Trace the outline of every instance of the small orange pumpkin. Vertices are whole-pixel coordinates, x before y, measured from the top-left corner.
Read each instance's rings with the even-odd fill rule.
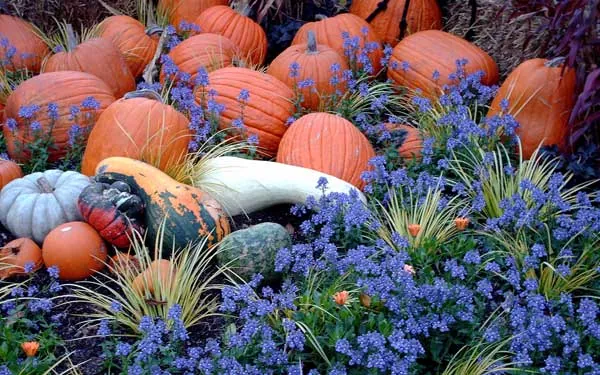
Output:
[[[312,79],[315,83],[314,87],[304,88],[300,91],[304,99],[302,105],[317,112],[324,103],[323,99],[333,94],[338,90],[344,93],[346,85],[341,83],[337,87],[329,83],[332,75],[331,70],[332,64],[338,64],[342,72],[349,68],[345,58],[329,46],[321,44],[317,44],[314,32],[309,31],[307,44],[297,44],[289,47],[273,60],[268,69],[267,73],[277,78],[292,88],[296,87],[301,80]],[[290,76],[290,65],[296,62],[299,66],[297,77]]]
[[[39,246],[32,240],[28,238],[19,238],[10,242],[3,247],[0,247],[0,279],[5,279],[13,276],[26,274],[24,271],[26,265],[29,263],[33,264],[32,272],[40,269],[43,265],[42,252]]]
[[[107,258],[107,249],[105,243],[95,229],[88,224],[83,222],[69,222],[58,226],[47,235],[43,242],[42,251],[42,255],[44,263],[47,267],[57,266],[59,270],[59,276],[61,280],[66,280],[73,281],[82,280],[103,269]]]
[[[72,30],[72,28],[68,27],[69,43],[67,51],[58,52],[47,59],[42,66],[42,72],[73,71],[78,71],[90,73],[102,79],[111,89],[116,98],[120,98],[126,93],[135,89],[135,80],[124,58],[118,49],[109,39],[99,38],[89,39],[77,45],[75,36]]]
[[[158,14],[162,13],[167,15],[169,19],[169,23],[179,30],[182,21],[191,23],[204,11],[210,7],[220,5],[227,5],[229,0],[158,0]]]
[[[352,2],[349,12],[369,21],[374,30],[381,36],[384,42],[390,44],[393,48],[402,37],[420,31],[430,29],[442,29],[442,16],[440,8],[436,0],[388,0],[385,10],[377,11],[381,0],[358,0]],[[401,34],[401,23],[405,14],[407,10],[406,19],[406,29],[403,36]]]
[[[306,44],[308,40],[308,31],[313,31],[317,38],[317,43],[327,45],[334,49],[342,56],[346,56],[345,52],[343,33],[348,33],[351,38],[359,37],[360,41],[360,48],[364,49],[366,43],[376,43],[377,47],[368,55],[373,68],[373,74],[377,73],[382,69],[381,61],[383,53],[381,38],[368,22],[356,15],[349,13],[345,13],[329,18],[321,16],[319,21],[306,23],[300,28],[293,39],[292,44]],[[366,38],[363,33],[363,28],[367,31]]]
[[[213,33],[223,35],[229,39],[239,47],[242,58],[251,64],[255,64],[259,65],[263,63],[267,54],[267,47],[268,43],[266,34],[262,27],[248,16],[251,9],[247,1],[239,1],[238,5],[233,9],[227,6],[221,5],[211,7],[201,13],[195,22],[200,28],[201,32]]]
[[[0,159],[0,191],[6,185],[13,180],[23,177],[23,173],[19,165],[12,161]]]
[[[423,148],[423,138],[420,130],[414,127],[404,124],[386,123],[385,126],[389,131],[405,131],[406,135],[402,144],[398,148],[398,153],[401,158],[406,159],[412,159],[413,157],[420,161],[421,157],[421,152]]]
[[[489,86],[497,83],[499,77],[498,68],[493,59],[484,51],[478,47],[459,37],[449,33],[437,30],[427,30],[412,34],[398,43],[393,50],[387,76],[397,84],[412,89],[420,89],[425,97],[434,98],[439,96],[442,92],[442,87],[447,84],[457,83],[450,80],[449,76],[457,71],[456,60],[467,59],[467,63],[464,70],[467,75],[474,73],[480,70],[484,72],[482,83]],[[437,70],[439,77],[435,80],[434,75]],[[402,66],[408,64],[407,68]]]
[[[507,78],[497,93],[488,112],[488,118],[501,113],[501,103],[503,99],[507,99],[509,104],[508,113],[515,117],[519,125],[516,131],[521,140],[523,156],[527,160],[540,145],[558,145],[559,149],[565,151],[569,117],[575,104],[576,76],[574,69],[568,69],[563,73],[563,67],[554,61],[539,58],[528,60],[519,65]]]
[[[134,77],[139,77],[153,57],[157,47],[157,42],[156,38],[149,34],[151,30],[146,30],[143,24],[134,18],[124,15],[115,15],[104,19],[99,26],[100,36],[108,39],[113,43],[124,57],[126,64]]]
[[[20,18],[7,15],[0,15],[0,40],[6,38],[10,46],[16,48],[14,55],[10,59],[10,63],[3,68],[12,71],[26,69],[33,72],[39,72],[42,60],[51,52],[45,42],[35,33],[33,25],[25,21]],[[7,57],[8,48],[0,47],[0,60],[5,60]]]
[[[231,66],[235,57],[239,55],[239,49],[231,40],[221,35],[210,33],[203,33],[191,37],[185,40],[172,49],[168,55],[181,72],[185,72],[191,75],[190,81],[193,82],[200,68],[204,68],[208,72],[224,67]],[[160,82],[164,83],[165,77],[164,66],[160,74]]]
[[[160,283],[161,289],[164,291],[168,290],[175,277],[176,271],[169,260],[159,259],[152,262],[147,269],[142,272],[133,280],[132,285],[133,290],[140,295],[147,294],[153,294],[155,291],[155,284]]]
[[[375,156],[375,151],[366,137],[350,122],[342,117],[327,113],[314,112],[301,117],[293,123],[283,137],[277,155],[277,162],[313,169],[337,177],[350,183],[360,189],[364,187],[365,183],[361,178],[362,172],[370,169],[369,160]]]

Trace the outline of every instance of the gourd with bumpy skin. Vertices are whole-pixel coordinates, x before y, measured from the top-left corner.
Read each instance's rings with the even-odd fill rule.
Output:
[[[230,216],[246,213],[247,214],[278,204],[304,204],[309,196],[320,197],[322,192],[317,186],[319,178],[324,177],[328,180],[326,193],[334,192],[348,194],[356,194],[361,201],[366,203],[366,198],[355,186],[336,177],[311,169],[269,161],[251,160],[228,156],[214,158],[204,161],[196,179],[193,184],[216,198]]]
[[[77,206],[77,200],[83,189],[91,183],[89,178],[75,171],[49,170],[30,174],[22,178],[14,180],[4,187],[0,193],[0,223],[16,237],[28,237],[41,244],[48,233],[58,226],[66,222],[81,220],[81,215]]]
[[[255,273],[260,273],[267,282],[275,280],[277,276],[274,268],[276,255],[279,249],[292,246],[292,241],[291,236],[285,228],[279,224],[270,222],[266,222],[249,227],[246,229],[235,231],[223,239],[219,245],[219,251],[217,254],[217,259],[221,265],[226,265],[232,268],[234,272],[246,280],[250,280]]]
[[[147,228],[148,239],[150,244],[154,245],[156,237],[159,233],[161,224],[165,221],[163,243],[163,257],[167,259],[171,254],[172,245],[179,249],[184,247],[190,242],[197,242],[206,236],[208,245],[215,244],[230,232],[228,219],[217,201],[200,189],[177,182],[161,171],[141,161],[123,157],[111,157],[100,162],[96,170],[96,181],[110,183],[121,180],[131,187],[133,193],[141,198],[145,206],[144,217]]]

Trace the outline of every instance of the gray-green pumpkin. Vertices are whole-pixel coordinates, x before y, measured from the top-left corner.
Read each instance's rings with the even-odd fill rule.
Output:
[[[265,281],[270,281],[276,279],[277,275],[274,270],[275,266],[275,258],[278,250],[284,247],[290,247],[292,243],[291,237],[287,230],[282,226],[276,223],[267,222],[252,226],[246,229],[236,231],[230,234],[223,239],[220,244],[220,250],[217,256],[221,265],[229,264],[237,274],[247,280],[251,278],[254,273],[261,273]]]

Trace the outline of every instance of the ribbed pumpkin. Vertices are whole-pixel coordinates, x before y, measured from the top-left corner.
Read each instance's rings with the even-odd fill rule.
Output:
[[[182,21],[189,23],[193,23],[194,21],[202,12],[210,7],[220,5],[227,5],[229,0],[159,0],[158,5],[158,12],[167,14],[169,17],[169,23],[178,29]]]
[[[379,34],[383,42],[395,46],[402,37],[419,31],[431,29],[442,29],[442,18],[441,11],[436,0],[361,0],[359,1],[353,1],[350,8],[351,13],[369,21],[374,30]],[[406,28],[401,36],[401,23],[404,17],[406,21]],[[385,9],[376,12],[381,3],[385,3]]]
[[[365,37],[361,30],[365,27],[368,31],[366,38],[366,42],[374,42],[378,44],[377,48],[369,54],[369,57],[375,74],[381,69],[381,59],[383,56],[381,38],[368,22],[354,14],[346,13],[328,18],[324,18],[315,22],[309,22],[303,25],[298,31],[293,39],[292,44],[306,44],[308,40],[308,31],[311,30],[315,33],[318,44],[325,44],[337,51],[340,55],[345,56],[344,42],[343,33],[347,32],[351,38],[360,37],[360,47],[365,48]]]
[[[290,88],[294,88],[299,82],[311,78],[315,83],[314,87],[304,88],[300,91],[304,98],[302,105],[307,108],[318,111],[323,98],[325,99],[335,93],[336,90],[345,91],[345,85],[340,83],[337,87],[332,85],[330,81],[332,75],[331,68],[332,64],[338,64],[342,71],[349,69],[346,59],[341,55],[330,47],[326,45],[316,43],[316,38],[313,32],[309,30],[309,35],[307,44],[298,44],[290,46],[274,59],[268,68],[267,73],[277,78],[288,85]],[[290,65],[296,62],[299,66],[297,77],[291,77],[290,72]]]
[[[141,198],[145,205],[144,220],[147,226],[148,244],[154,245],[161,226],[164,221],[163,257],[170,257],[173,244],[178,249],[185,247],[190,241],[198,241],[203,237],[207,237],[207,244],[214,245],[230,232],[229,221],[218,202],[200,189],[177,182],[159,170],[141,161],[123,157],[111,157],[101,161],[96,170],[96,181],[113,184],[116,180],[127,183],[132,188],[132,193]]]
[[[208,72],[224,67],[231,66],[235,57],[239,55],[239,49],[231,40],[221,35],[210,33],[203,33],[191,37],[185,40],[172,49],[168,55],[181,72],[185,72],[191,75],[191,83],[195,79],[200,68],[204,68]],[[160,75],[160,82],[164,84],[165,76],[164,66]]]
[[[412,159],[413,157],[420,161],[421,157],[421,153],[423,146],[423,138],[420,130],[416,128],[409,125],[401,124],[390,123],[386,123],[385,126],[390,132],[399,131],[405,131],[406,134],[402,143],[398,148],[398,154],[401,158],[406,159]]]
[[[10,71],[24,69],[39,73],[42,60],[51,52],[48,47],[43,41],[34,31],[33,26],[20,18],[7,15],[0,15],[0,40],[6,38],[10,46],[15,48],[16,50],[10,60],[12,62],[4,68]],[[0,47],[0,60],[7,59],[8,48]]]
[[[365,183],[360,177],[362,172],[370,169],[369,160],[375,156],[375,151],[366,137],[350,122],[342,117],[327,113],[312,113],[301,117],[292,124],[282,139],[277,156],[277,162],[309,168],[332,175],[348,182],[360,189],[364,187]]]
[[[509,104],[508,113],[514,116],[519,125],[516,131],[521,140],[523,156],[528,159],[540,144],[545,145],[557,145],[564,151],[570,115],[575,103],[576,75],[573,69],[566,69],[563,76],[561,65],[545,59],[538,58],[528,60],[519,65],[507,78],[499,90],[491,105],[488,117],[501,113],[501,101],[506,98]]]
[[[100,36],[110,40],[117,48],[124,57],[127,65],[130,71],[134,77],[139,77],[153,57],[157,47],[157,38],[149,34],[150,31],[145,29],[144,25],[134,18],[124,15],[116,15],[106,18],[99,26]]]
[[[67,51],[59,52],[53,55],[46,60],[42,67],[42,71],[46,72],[67,71],[79,71],[92,74],[103,80],[110,88],[115,97],[120,98],[126,93],[135,89],[135,80],[125,61],[125,59],[117,48],[109,39],[99,38],[93,38],[85,41],[77,45],[75,35],[71,32],[69,35],[69,43]]]
[[[96,167],[101,160],[111,156],[124,156],[144,161],[164,170],[183,158],[188,149],[188,145],[192,135],[187,118],[170,105],[162,103],[160,96],[152,91],[144,90],[129,93],[109,106],[100,116],[90,134],[82,162],[82,173],[90,176],[94,174]]]
[[[239,47],[242,59],[252,64],[262,64],[266,57],[268,44],[266,34],[262,27],[248,16],[250,9],[246,1],[241,1],[235,10],[227,6],[217,6],[211,7],[204,11],[194,22],[200,27],[201,32],[213,33],[225,36]]]
[[[242,117],[242,108],[238,99],[242,89],[249,90],[249,98],[243,109],[244,124],[248,131],[249,135],[254,134],[258,136],[259,146],[267,155],[272,156],[276,155],[280,139],[287,130],[286,121],[294,114],[294,106],[292,102],[294,95],[293,91],[284,83],[272,76],[251,69],[236,67],[229,67],[216,70],[209,74],[209,80],[210,88],[216,91],[215,101],[225,106],[225,110],[221,113],[219,129],[232,128],[232,120]],[[199,89],[196,95],[196,102],[201,103],[206,101],[202,98],[202,94]]]
[[[468,61],[464,69],[467,75],[481,70],[485,73],[481,82],[489,86],[498,82],[498,68],[495,62],[485,51],[461,38],[451,34],[437,30],[428,30],[413,34],[405,38],[397,44],[393,51],[387,76],[399,85],[412,89],[422,89],[422,96],[433,97],[440,96],[443,85],[453,83],[449,78],[450,74],[455,73],[457,69],[456,60],[467,59]],[[439,78],[434,80],[434,71],[439,72]],[[408,69],[403,69],[402,63],[408,63]]]
[[[18,123],[16,132],[12,132],[7,126],[3,126],[3,132],[6,139],[9,157],[18,161],[26,161],[29,156],[28,152],[19,147],[22,142],[29,143],[33,141],[33,133],[28,130],[27,122],[19,116],[19,110],[24,106],[38,105],[40,109],[36,115],[35,120],[40,122],[42,132],[47,133],[51,128],[51,135],[57,149],[49,149],[49,160],[53,162],[65,155],[68,149],[69,131],[74,122],[70,118],[70,107],[75,106],[81,106],[83,100],[90,96],[100,103],[98,110],[87,109],[81,108],[81,114],[92,113],[99,114],[115,100],[111,90],[102,80],[95,76],[87,73],[71,71],[44,73],[27,80],[19,85],[8,98],[5,111],[7,119],[14,118]],[[50,118],[47,108],[50,103],[58,105],[58,117],[55,121]],[[78,124],[84,129],[92,124],[83,123]]]
[[[13,180],[23,177],[23,173],[19,165],[12,161],[0,159],[0,192],[3,187]]]
[[[48,234],[44,240],[42,248],[42,253],[44,264],[48,267],[57,266],[59,271],[59,278],[62,280],[75,281],[82,280],[103,269],[107,258],[107,247],[95,229],[86,223],[82,222],[67,222],[57,227]]]
[[[149,294],[151,295],[156,292],[156,287],[160,288],[161,293],[165,293],[171,286],[175,280],[176,270],[173,263],[165,259],[156,259],[145,270],[136,276],[132,283],[132,288],[137,294],[142,295]]]
[[[25,268],[29,263],[33,264],[32,272],[40,269],[43,264],[42,256],[42,252],[40,248],[35,242],[28,238],[19,238],[7,243],[4,247],[0,247],[0,280],[8,278],[12,276],[25,274]]]

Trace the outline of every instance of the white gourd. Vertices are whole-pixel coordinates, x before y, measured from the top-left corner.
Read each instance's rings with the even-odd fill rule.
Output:
[[[355,190],[362,202],[366,204],[366,198],[355,186],[333,176],[311,169],[274,162],[243,159],[235,157],[225,156],[205,160],[199,178],[194,181],[194,185],[212,195],[223,207],[230,217],[244,213],[248,214],[278,204],[297,204],[304,203],[309,195],[318,198],[322,196],[322,191],[316,187],[320,177],[326,177],[328,182],[326,193],[334,192],[345,193]]]
[[[43,172],[37,172],[12,181],[4,187],[0,193],[0,223],[16,237],[24,237],[31,238],[40,245],[48,233],[53,229],[66,222],[83,220],[76,204],[78,197],[82,190],[90,184],[90,178],[74,171],[48,170]]]

